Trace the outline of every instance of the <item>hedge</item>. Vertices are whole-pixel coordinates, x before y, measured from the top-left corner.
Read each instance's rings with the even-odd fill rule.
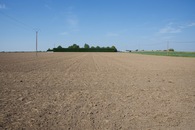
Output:
[[[117,50],[113,48],[52,48],[54,49],[49,51],[58,52],[117,52]]]

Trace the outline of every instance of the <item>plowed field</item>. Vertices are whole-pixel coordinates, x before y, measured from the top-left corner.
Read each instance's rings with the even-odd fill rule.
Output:
[[[0,129],[38,129],[42,130],[46,129],[61,130],[59,129],[84,130],[98,129],[102,130],[107,129],[116,130],[121,129],[125,130],[136,129],[150,129],[191,130],[195,129],[195,58],[185,58],[141,55],[137,54],[121,53],[40,53],[37,58],[34,53],[0,53]]]

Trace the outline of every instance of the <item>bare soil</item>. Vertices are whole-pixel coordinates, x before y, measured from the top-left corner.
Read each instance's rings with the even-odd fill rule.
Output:
[[[0,53],[0,129],[47,129],[58,130],[63,129],[80,130],[107,129],[116,130],[120,129],[127,130],[133,129],[138,130],[143,129],[149,130],[164,129],[175,130],[195,130],[195,58],[185,58],[173,57],[153,56],[125,53],[39,53],[37,58],[34,53]]]

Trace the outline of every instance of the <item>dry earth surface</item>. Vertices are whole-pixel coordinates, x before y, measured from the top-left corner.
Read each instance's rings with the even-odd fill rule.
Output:
[[[123,53],[39,53],[37,58],[34,53],[0,53],[0,129],[40,129],[42,130],[47,129],[58,130],[62,129],[80,130],[107,129],[116,130],[120,129],[127,130],[151,130],[159,129],[180,130],[195,130],[195,58],[185,58],[141,55],[137,54]]]

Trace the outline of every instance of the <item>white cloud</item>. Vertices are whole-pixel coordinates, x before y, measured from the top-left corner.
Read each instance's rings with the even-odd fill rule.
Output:
[[[51,6],[50,6],[47,4],[45,4],[44,7],[50,10],[52,9]]]
[[[6,9],[6,8],[5,4],[0,4],[0,9]]]
[[[77,17],[73,16],[68,16],[70,17],[66,18],[66,25],[69,29],[69,31],[74,32],[78,32],[79,30],[79,19],[78,21]]]
[[[161,31],[158,32],[163,33],[180,33],[181,32],[181,28],[174,28],[170,26],[166,26],[168,27],[165,27],[159,30]]]
[[[117,33],[110,32],[106,34],[106,36],[111,37],[116,37],[120,35]]]
[[[175,24],[172,22],[170,22],[166,25],[171,26]]]
[[[68,35],[70,33],[66,32],[61,32],[60,35]]]
[[[66,25],[70,30],[71,31],[79,31],[79,21],[78,17],[73,11],[74,7],[70,6],[69,8],[68,6],[66,13],[65,12],[66,18],[65,19]]]
[[[67,9],[67,13],[72,14],[74,9],[76,8],[74,6],[70,6],[68,7],[67,7],[66,11]]]
[[[68,18],[67,17],[66,22],[72,27],[76,27],[78,24],[78,19],[75,17],[72,16]]]
[[[190,28],[190,27],[194,27],[195,26],[195,22],[190,23],[186,24],[178,25],[174,23],[170,22],[172,23],[168,23],[165,27],[160,29],[159,32],[160,33],[179,33],[183,31],[183,29]]]
[[[193,23],[190,23],[186,26],[191,27],[195,26],[195,22],[191,22]]]

